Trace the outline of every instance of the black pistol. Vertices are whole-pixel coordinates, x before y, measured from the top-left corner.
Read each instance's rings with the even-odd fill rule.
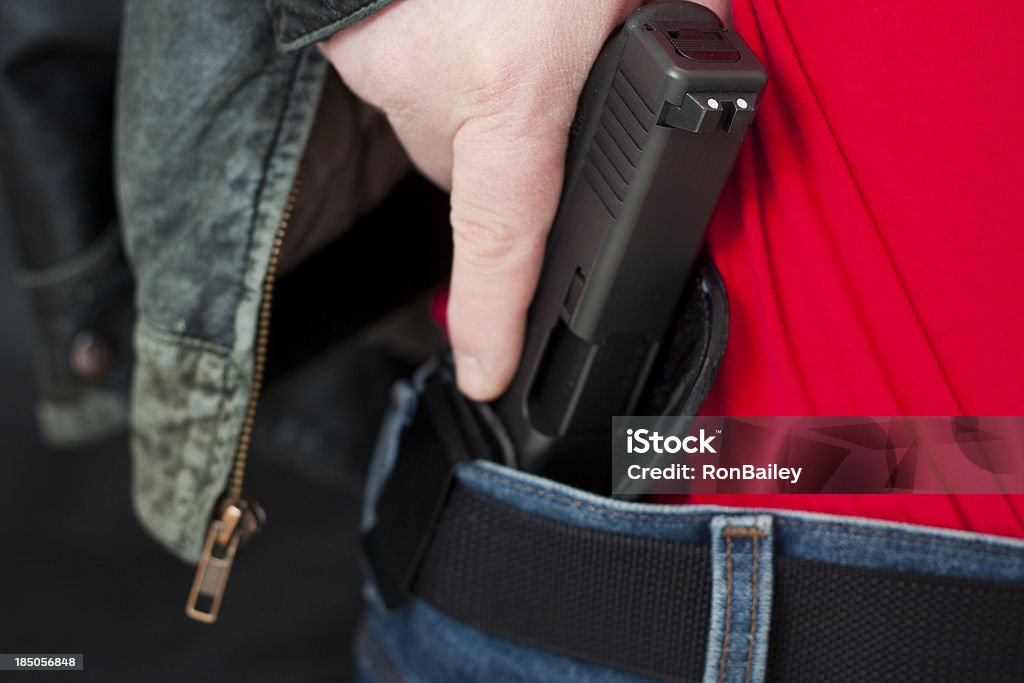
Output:
[[[602,50],[583,91],[571,136],[562,198],[548,242],[544,265],[529,315],[523,357],[509,390],[493,404],[512,440],[519,468],[587,488],[603,488],[607,474],[604,460],[594,460],[595,453],[610,453],[611,416],[632,414],[673,313],[690,278],[710,220],[768,80],[764,68],[737,35],[725,27],[712,11],[692,3],[675,0],[647,5],[635,12]],[[601,467],[595,478],[584,474]]]

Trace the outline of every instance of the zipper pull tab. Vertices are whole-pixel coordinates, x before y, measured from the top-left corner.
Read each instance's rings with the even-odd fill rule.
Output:
[[[216,621],[236,552],[239,547],[260,530],[265,518],[263,511],[255,501],[242,498],[224,501],[220,507],[220,517],[211,523],[186,606],[185,612],[190,618],[206,623],[212,623]]]

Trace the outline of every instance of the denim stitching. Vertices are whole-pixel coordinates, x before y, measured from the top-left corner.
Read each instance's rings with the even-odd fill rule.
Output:
[[[492,473],[478,470],[475,474],[492,480],[505,487],[528,492],[559,502],[599,514],[629,519],[633,519],[671,524],[677,524],[681,522],[706,521],[711,520],[711,515],[704,515],[688,517],[684,519],[663,514],[629,513],[600,507],[545,490],[531,485],[513,481]]]
[[[720,668],[719,683],[723,683],[725,679],[726,667],[730,637],[732,597],[733,587],[732,535],[730,532],[731,527],[727,524],[726,529],[723,534],[725,536],[726,544],[727,574],[727,589],[725,622],[723,635],[722,652],[720,663]]]
[[[769,510],[777,524],[838,532],[849,532],[859,535],[898,539],[918,543],[956,547],[979,550],[1012,556],[1017,554],[1018,550],[983,543],[956,539],[922,537],[894,531],[867,529],[839,523],[817,523],[788,520]],[[478,470],[473,474],[487,478],[506,487],[528,492],[579,508],[605,515],[624,518],[665,523],[672,523],[696,521],[709,521],[712,515],[704,515],[675,519],[666,514],[629,513],[603,508],[544,490],[531,485],[515,481],[491,472]]]
[[[751,625],[748,646],[748,652],[746,666],[745,682],[749,683],[751,679],[752,660],[754,653],[755,634],[757,625],[758,591],[759,578],[758,573],[759,547],[760,534],[754,534],[753,540],[752,583]]]
[[[865,536],[872,536],[888,538],[933,545],[942,545],[993,552],[1008,555],[1016,555],[1018,551],[1014,549],[991,545],[979,542],[942,538],[924,538],[900,532],[876,529],[864,529],[859,527],[837,523],[815,523],[782,519],[775,520],[777,524],[830,531],[830,532],[841,533],[847,532]]]
[[[757,611],[759,596],[758,590],[759,582],[758,568],[759,564],[759,541],[764,535],[763,530],[755,527],[732,527],[729,524],[723,532],[727,542],[728,578],[731,598],[731,539],[735,537],[752,538],[752,574],[751,578],[752,590],[751,623],[748,639],[748,647],[745,672],[745,682],[751,681],[752,663],[754,651],[754,641],[757,625]],[[727,602],[727,625],[728,621],[729,606]]]

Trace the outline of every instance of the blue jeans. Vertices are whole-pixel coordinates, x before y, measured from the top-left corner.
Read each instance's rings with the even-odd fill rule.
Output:
[[[943,576],[1024,582],[1024,541],[985,535],[829,515],[773,510],[738,509],[713,506],[667,506],[619,501],[589,494],[493,463],[478,461],[460,466],[456,474],[459,484],[524,512],[595,530],[710,545],[712,570],[711,610],[704,681],[759,681],[765,678],[772,612],[773,564],[782,556],[850,566],[915,572]],[[611,682],[641,681],[645,678],[515,643],[460,623],[416,598],[391,614],[382,608],[371,583],[367,591],[371,608],[356,649],[361,681],[430,681],[545,682],[588,681]],[[418,381],[398,387],[396,404],[379,445],[368,491],[370,501],[396,454],[402,428],[416,407]]]

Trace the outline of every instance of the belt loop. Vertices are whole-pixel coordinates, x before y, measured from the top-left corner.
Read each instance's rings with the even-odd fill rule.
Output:
[[[772,518],[768,515],[718,515],[710,521],[712,572],[712,591],[709,638],[703,683],[759,683],[765,679],[771,611],[773,569],[772,536]]]

